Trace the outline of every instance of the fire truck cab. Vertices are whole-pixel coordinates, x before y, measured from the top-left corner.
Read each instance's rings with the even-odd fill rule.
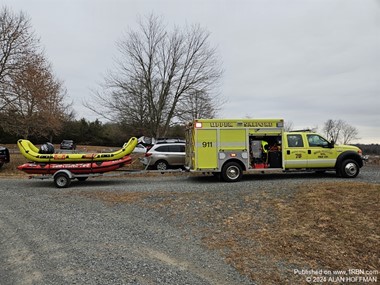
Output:
[[[320,135],[309,131],[284,132],[284,119],[199,119],[188,124],[186,132],[186,168],[192,172],[210,172],[228,182],[235,182],[241,180],[243,172],[260,173],[266,173],[282,171],[316,171],[320,172],[333,170],[340,176],[350,178],[356,177],[363,165],[360,149],[354,146],[340,145],[330,142]]]

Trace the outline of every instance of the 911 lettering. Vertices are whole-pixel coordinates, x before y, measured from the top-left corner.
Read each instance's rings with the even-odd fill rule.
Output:
[[[202,142],[202,147],[206,148],[209,147],[213,147],[213,143],[211,142]]]

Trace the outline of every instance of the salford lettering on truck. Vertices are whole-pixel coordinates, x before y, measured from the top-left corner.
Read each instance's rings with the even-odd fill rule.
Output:
[[[241,180],[243,172],[252,173],[269,173],[293,171],[315,171],[320,172],[335,171],[338,176],[348,178],[355,178],[363,165],[361,150],[354,146],[336,144],[327,140],[322,136],[308,130],[292,132],[284,132],[284,119],[199,119],[188,124],[186,131],[186,168],[193,172],[210,172],[225,181],[234,182]]]
[[[273,123],[271,122],[245,122],[244,125],[244,127],[253,127],[251,128],[263,127],[267,128],[269,127],[273,127]]]

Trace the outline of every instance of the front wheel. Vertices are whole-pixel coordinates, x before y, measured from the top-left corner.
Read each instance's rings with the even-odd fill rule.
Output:
[[[340,175],[345,178],[354,178],[359,174],[360,168],[358,164],[355,160],[349,159],[348,159],[344,161],[343,162],[340,167],[339,172]]]
[[[230,163],[226,163],[223,167],[221,175],[224,181],[229,182],[237,182],[241,180],[243,174],[241,166],[238,163],[234,162],[228,162]]]

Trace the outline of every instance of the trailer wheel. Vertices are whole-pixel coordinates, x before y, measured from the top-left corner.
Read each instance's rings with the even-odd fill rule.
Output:
[[[223,167],[222,172],[221,174],[224,181],[229,182],[237,182],[241,180],[243,172],[241,167],[238,163],[234,162],[227,162]]]
[[[359,173],[360,169],[358,164],[355,160],[349,159],[348,159],[344,161],[343,162],[340,167],[340,171],[339,171],[342,177],[347,178],[352,178],[356,177]]]
[[[71,180],[69,176],[65,173],[59,173],[54,176],[54,182],[56,187],[59,188],[66,188],[71,184]]]

